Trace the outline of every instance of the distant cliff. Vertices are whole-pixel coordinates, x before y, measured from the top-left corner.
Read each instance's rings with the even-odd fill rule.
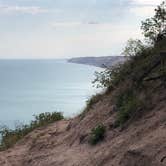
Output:
[[[68,59],[68,62],[73,63],[83,64],[88,65],[92,65],[98,67],[103,67],[103,68],[115,65],[115,64],[124,62],[125,61],[125,57],[123,56],[105,56],[103,57],[80,57]]]

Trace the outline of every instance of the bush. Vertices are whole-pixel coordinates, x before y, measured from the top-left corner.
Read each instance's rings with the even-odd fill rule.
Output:
[[[36,126],[36,125],[40,126],[44,126],[43,125],[51,123],[56,121],[61,120],[64,118],[62,114],[63,113],[57,112],[52,112],[54,113],[45,112],[47,113],[42,113],[38,115],[35,116],[35,120],[34,122],[33,120],[31,124]]]
[[[124,91],[126,92],[121,92],[117,97],[116,102],[117,110],[118,110],[116,122],[115,126],[121,126],[132,117],[135,112],[141,107],[142,107],[142,103],[136,96],[133,91],[129,90]]]
[[[0,132],[1,136],[0,150],[4,150],[9,148],[13,146],[16,142],[22,138],[30,132],[39,127],[41,127],[54,122],[60,120],[64,119],[63,114],[59,112],[55,112],[51,113],[47,112],[46,113],[42,113],[38,115],[35,116],[35,120],[31,121],[29,125],[21,125],[17,126],[14,130],[12,130],[7,127],[3,127]]]
[[[141,40],[135,39],[137,40],[131,39],[130,38],[127,42],[126,46],[122,54],[126,56],[130,56],[130,57],[138,55],[142,53],[142,52],[145,48],[145,47]]]
[[[89,142],[91,145],[96,145],[96,144],[104,139],[104,137],[106,130],[104,125],[103,124],[99,124],[99,125],[91,130],[91,132]]]

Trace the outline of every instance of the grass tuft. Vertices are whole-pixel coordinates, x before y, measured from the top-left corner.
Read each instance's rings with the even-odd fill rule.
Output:
[[[105,135],[106,129],[104,125],[103,124],[99,124],[99,125],[96,126],[98,127],[93,128],[91,131],[89,142],[91,145],[95,145],[99,142],[103,140]]]

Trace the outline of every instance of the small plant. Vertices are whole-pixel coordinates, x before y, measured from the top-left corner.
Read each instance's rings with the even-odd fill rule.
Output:
[[[91,145],[95,145],[99,142],[103,140],[105,135],[106,130],[104,125],[103,124],[99,124],[99,125],[91,130],[91,132],[89,142]]]
[[[0,142],[0,150],[5,150],[11,147],[18,141],[24,137],[26,135],[35,129],[39,127],[41,127],[59,120],[65,119],[64,118],[61,112],[55,112],[51,113],[47,112],[46,113],[42,113],[38,115],[35,115],[35,120],[31,121],[29,125],[21,125],[17,126],[14,130],[12,130],[7,127],[3,127],[0,132],[1,139]]]
[[[118,110],[116,123],[115,126],[120,126],[124,124],[125,122],[129,120],[142,104],[140,103],[142,103],[131,90],[127,90],[129,91],[122,92],[117,98],[117,100],[116,105]]]

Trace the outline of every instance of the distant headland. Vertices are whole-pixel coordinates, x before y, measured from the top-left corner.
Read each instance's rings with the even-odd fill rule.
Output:
[[[112,66],[118,63],[120,63],[124,62],[126,58],[123,56],[105,56],[101,57],[79,57],[68,59],[68,62],[73,63],[81,64],[90,65],[98,67],[100,67],[104,68]]]

